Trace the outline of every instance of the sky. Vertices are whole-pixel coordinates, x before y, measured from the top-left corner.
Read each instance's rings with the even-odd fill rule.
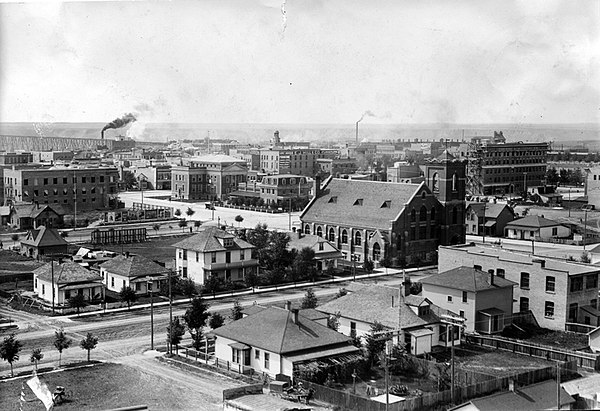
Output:
[[[218,1],[178,1],[9,3],[0,5],[0,122],[105,122],[130,112],[146,122],[352,124],[366,113],[363,122],[387,124],[468,123],[600,123],[600,1],[423,0],[357,1],[350,0]]]

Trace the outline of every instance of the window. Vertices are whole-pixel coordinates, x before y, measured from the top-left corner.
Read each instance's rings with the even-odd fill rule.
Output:
[[[114,277],[111,277],[111,286],[114,287],[115,285],[114,281]]]
[[[414,209],[411,210],[411,215],[410,220],[411,222],[415,222],[416,220],[416,210]]]
[[[319,251],[323,251],[324,249],[324,244],[323,242],[319,242],[318,245],[318,247]]]
[[[187,260],[187,250],[184,249],[183,252],[183,260]]]
[[[360,231],[357,231],[355,234],[355,245],[360,246],[362,242],[362,237]]]
[[[591,299],[593,300],[590,300],[590,304],[593,308],[597,309],[597,301],[599,300],[595,299]]]
[[[63,177],[63,184],[67,184],[68,181],[67,177]]]
[[[327,239],[330,241],[335,241],[335,232],[334,228],[330,228],[329,230],[329,234]]]
[[[435,216],[436,216],[435,212],[435,208],[433,207],[431,210],[431,214],[430,218],[432,222],[435,220]]]
[[[195,255],[196,262],[199,262],[199,252],[196,252]]]
[[[553,276],[546,276],[546,292],[554,293],[555,291],[555,277]]]
[[[581,276],[577,277],[575,277],[571,278],[571,280],[570,291],[573,292],[581,291],[583,288],[583,277]]]
[[[245,252],[244,250],[240,250],[240,261],[246,260],[245,259]]]
[[[558,234],[558,229],[557,227],[553,227],[552,230],[552,236],[557,236]]]
[[[188,276],[188,268],[186,267],[182,267],[182,276],[183,278],[187,278]]]
[[[529,279],[530,281],[529,273],[523,272],[521,272],[520,281],[520,288],[523,289],[529,289]]]
[[[232,349],[232,362],[235,363],[241,363],[241,350],[233,348]]]
[[[448,302],[452,302],[453,301],[453,297],[449,295],[448,297],[447,295],[447,300]]]
[[[577,322],[578,303],[573,303],[569,305],[568,317],[568,321],[571,322]]]
[[[45,295],[45,284],[42,284],[42,295]]]
[[[28,184],[28,179],[24,179],[23,181],[23,185],[27,186]]]
[[[467,291],[462,291],[462,301],[463,303],[467,303],[468,299],[468,295]]]
[[[321,226],[318,226],[316,231],[316,235],[320,237],[324,236],[323,235],[323,231]]]
[[[425,206],[422,206],[420,210],[419,219],[421,221],[426,221],[427,219],[427,210]]]
[[[459,311],[459,316],[463,318],[465,317],[465,312],[462,310]]]
[[[270,353],[266,352],[264,354],[264,367],[265,369],[269,369],[270,365]]]
[[[351,321],[350,324],[350,336],[354,338],[355,336],[356,338],[356,322]]]
[[[363,204],[363,199],[357,199],[353,204],[353,205],[358,206],[362,206]]]
[[[38,281],[36,277],[35,282],[35,288],[39,287],[38,286]]]
[[[215,252],[211,252],[211,263],[216,263],[217,257],[217,253]]]
[[[586,288],[597,288],[598,284],[598,277],[595,273],[594,275],[590,275],[586,276]]]
[[[348,242],[348,234],[346,229],[342,230],[341,239],[341,243],[343,244],[347,244]]]
[[[545,317],[553,318],[552,317],[554,316],[554,302],[549,301],[545,301]]]
[[[375,261],[379,261],[381,257],[381,249],[379,243],[374,243],[373,248],[373,260]]]
[[[228,250],[225,254],[225,262],[227,263],[231,263],[231,252],[229,251]]]
[[[474,265],[474,269],[477,270],[482,270],[482,266],[480,265]]]
[[[255,350],[255,360],[260,360],[260,350],[256,349]]]
[[[521,297],[520,299],[519,306],[519,310],[520,312],[524,312],[529,311],[529,298],[525,297]]]
[[[455,174],[453,174],[452,181],[452,191],[457,191],[457,175]]]
[[[304,229],[305,234],[310,234],[310,225],[308,224],[305,225],[305,231]]]

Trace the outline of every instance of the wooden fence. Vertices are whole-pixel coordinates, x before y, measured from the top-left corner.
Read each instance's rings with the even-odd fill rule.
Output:
[[[455,387],[455,403],[459,404],[477,397],[508,389],[509,381],[514,381],[517,386],[525,386],[556,377],[556,367],[553,366],[521,373],[508,377],[491,379],[474,384]],[[305,381],[302,381],[303,386],[314,389],[315,399],[331,404],[339,406],[346,410],[355,411],[386,411],[386,405],[368,398]],[[421,396],[407,398],[403,401],[389,405],[388,411],[415,411],[426,410],[452,403],[452,393],[450,389],[435,393],[426,393]],[[575,373],[577,368],[575,360],[561,365],[561,378]]]
[[[578,366],[590,370],[600,371],[600,354],[595,354],[569,350],[513,339],[502,337],[467,334],[465,337],[467,343],[509,351],[515,353],[553,360],[560,361],[576,361]]]

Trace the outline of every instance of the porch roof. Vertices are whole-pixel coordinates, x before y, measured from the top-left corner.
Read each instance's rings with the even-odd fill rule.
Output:
[[[238,342],[234,342],[234,343],[227,344],[234,349],[243,350],[250,350],[251,348],[251,347],[245,344]]]
[[[324,349],[307,353],[295,355],[287,356],[286,357],[290,362],[294,363],[303,362],[307,361],[320,359],[326,357],[329,359],[332,359],[329,357],[346,356],[352,354],[361,355],[358,348],[352,345],[348,345],[344,346],[327,349]]]
[[[417,329],[408,331],[408,333],[416,337],[420,337],[429,335],[433,334],[433,331],[427,328],[421,328]]]
[[[71,284],[60,287],[59,285],[59,289],[66,290],[82,289],[87,288],[91,288],[100,286],[102,287],[105,285],[101,282],[86,282],[88,283],[76,284]]]
[[[484,310],[480,310],[479,313],[480,313],[487,316],[492,316],[497,315],[504,314],[504,311],[494,307],[493,308],[489,308]]]

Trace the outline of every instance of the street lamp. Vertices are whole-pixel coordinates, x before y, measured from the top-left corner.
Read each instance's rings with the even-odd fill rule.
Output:
[[[153,294],[152,281],[150,277],[148,277],[147,282],[147,289],[149,290],[151,299],[151,316],[150,314],[151,322],[151,350],[155,349],[154,348],[154,330],[153,323],[154,325],[153,316]]]

